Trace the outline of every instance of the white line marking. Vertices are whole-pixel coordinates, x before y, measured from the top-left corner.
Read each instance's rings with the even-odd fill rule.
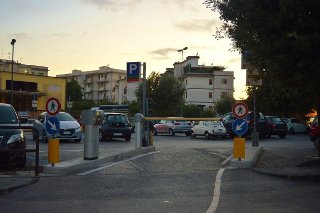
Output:
[[[230,155],[227,159],[222,162],[221,165],[225,165],[229,160],[233,158],[233,155]]]
[[[225,169],[224,168],[220,168],[216,176],[214,192],[213,198],[212,202],[210,206],[206,212],[207,213],[214,213],[218,205],[220,197],[220,193],[221,183],[222,175]]]
[[[79,176],[83,176],[88,174],[96,172],[104,169],[110,167],[126,162],[142,157],[153,154],[161,152],[159,151],[154,151],[156,152],[152,152],[145,154],[144,154],[137,156],[121,161],[113,163],[111,163],[105,166],[101,167],[78,174]]]

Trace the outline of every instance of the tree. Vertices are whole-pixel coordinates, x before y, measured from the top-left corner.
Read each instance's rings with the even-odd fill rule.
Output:
[[[219,100],[215,103],[214,107],[215,111],[218,115],[224,115],[232,110],[233,105],[235,104],[235,100],[232,96],[228,95],[222,95]]]
[[[154,116],[176,116],[180,113],[180,109],[183,103],[183,99],[184,89],[181,84],[181,82],[176,79],[172,74],[160,74],[153,71],[147,79],[147,97],[149,101],[149,107],[152,111]],[[141,82],[136,92],[136,95],[142,109],[143,96],[142,86]]]
[[[83,91],[81,87],[78,83],[78,82],[72,79],[71,81],[66,83],[66,100],[69,100],[69,96],[72,101],[77,101],[82,100],[83,95]]]
[[[201,117],[202,111],[201,107],[195,104],[184,104],[182,107],[182,116],[185,117]]]
[[[213,10],[220,12],[220,18],[223,22],[222,26],[216,34],[216,38],[227,37],[232,40],[234,49],[240,52],[248,52],[247,60],[252,68],[258,70],[265,83],[268,81],[275,82],[276,87],[267,95],[274,96],[273,103],[283,100],[282,93],[289,91],[293,94],[297,91],[298,100],[302,106],[295,109],[307,111],[315,105],[320,106],[320,78],[318,54],[320,51],[320,13],[318,12],[320,8],[320,1],[308,0],[303,1],[299,0],[229,0],[225,5],[216,0],[207,0],[204,3]],[[258,88],[258,91],[272,88],[268,85],[264,88]]]

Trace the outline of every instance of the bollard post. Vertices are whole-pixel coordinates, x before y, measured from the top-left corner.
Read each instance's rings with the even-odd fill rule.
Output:
[[[53,138],[52,139],[48,139],[48,162],[51,163],[52,166],[54,166],[54,164],[59,162],[60,157],[59,148],[59,139]]]
[[[139,148],[141,147],[142,135],[142,123],[144,118],[142,114],[138,113],[134,115],[135,127],[135,148]]]

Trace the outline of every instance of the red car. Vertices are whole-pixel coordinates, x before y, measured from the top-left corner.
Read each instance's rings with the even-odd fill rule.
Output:
[[[310,139],[314,144],[318,151],[318,152],[320,156],[320,129],[318,121],[318,117],[315,117],[310,127],[310,131],[309,133]]]

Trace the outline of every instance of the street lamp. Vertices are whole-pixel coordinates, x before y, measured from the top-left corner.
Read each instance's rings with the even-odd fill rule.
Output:
[[[14,44],[16,43],[16,39],[12,39],[11,43],[12,47],[12,65],[11,69],[12,67],[11,84],[11,105],[13,105],[13,69],[14,69],[13,67],[14,63],[13,58],[14,60]]]
[[[177,50],[178,52],[182,52],[182,62],[183,60],[183,51],[188,49],[188,47],[183,47],[185,48]]]

